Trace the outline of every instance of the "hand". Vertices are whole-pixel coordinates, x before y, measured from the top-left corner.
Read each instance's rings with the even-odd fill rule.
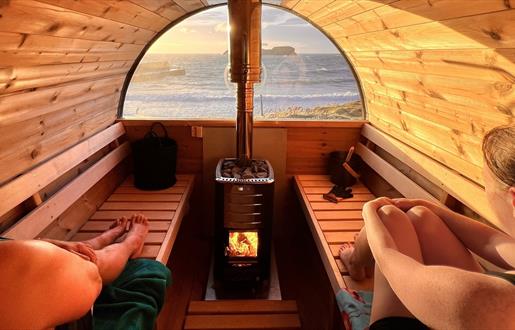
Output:
[[[43,240],[53,244],[65,250],[77,255],[87,261],[92,261],[90,262],[97,263],[97,257],[93,249],[88,244],[81,242],[73,242],[63,241],[48,239],[43,239]]]
[[[420,199],[395,198],[397,199],[392,199],[392,204],[400,209],[404,211],[407,211],[413,207],[418,206],[424,206],[428,207],[427,202],[427,201]]]
[[[380,197],[373,200],[366,203],[365,202],[364,208],[367,207],[367,208],[376,210],[383,206],[388,205],[394,205],[393,202],[393,200],[387,197]]]
[[[384,197],[380,197],[375,199],[364,204],[362,211],[363,216],[365,220],[366,218],[365,214],[368,212],[377,212],[378,209],[383,206],[388,205],[393,205],[392,201],[390,198]]]

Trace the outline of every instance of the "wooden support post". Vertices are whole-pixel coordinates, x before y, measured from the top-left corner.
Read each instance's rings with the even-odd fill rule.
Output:
[[[119,147],[120,145],[119,139],[118,138],[114,140],[109,144],[109,149],[112,150],[113,150]]]
[[[445,194],[444,194],[440,197],[439,201],[450,209],[454,211],[460,211],[462,205],[461,202],[451,195],[447,193]]]
[[[32,201],[36,207],[43,203],[43,201],[39,192],[37,193],[36,193],[31,197]]]

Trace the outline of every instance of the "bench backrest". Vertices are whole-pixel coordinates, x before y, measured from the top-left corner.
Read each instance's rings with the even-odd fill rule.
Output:
[[[118,138],[126,133],[122,123],[117,123],[81,142],[28,172],[0,187],[0,216],[6,213],[32,196],[38,205],[37,207],[2,234],[2,236],[19,239],[33,239],[55,220],[78,199],[92,187],[118,164],[130,154],[130,146],[128,142],[118,143]],[[70,170],[108,145],[112,146],[111,151],[97,162],[43,202],[38,194],[44,188]]]
[[[455,198],[484,218],[493,224],[498,225],[496,218],[486,199],[484,188],[462,176],[457,172],[445,166],[424,154],[397,140],[383,133],[369,124],[363,126],[361,134],[369,141],[387,152],[399,160]],[[371,168],[384,178],[403,195],[410,198],[422,198],[437,201],[439,200],[434,197],[421,187],[385,160],[379,156],[370,148],[360,143],[356,149],[357,153],[366,161]]]

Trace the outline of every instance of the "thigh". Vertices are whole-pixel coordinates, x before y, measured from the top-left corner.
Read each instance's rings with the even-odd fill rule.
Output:
[[[424,263],[428,265],[442,265],[455,267],[466,270],[478,272],[484,272],[479,264],[474,258],[470,252],[452,232],[447,226],[443,220],[426,207],[420,206],[415,206],[406,213],[412,222],[417,233],[418,239],[423,257]]]
[[[378,214],[394,240],[400,252],[422,263],[422,256],[416,232],[411,221],[403,211],[393,206],[385,206],[378,210]],[[399,299],[376,264],[374,275],[374,293],[371,317],[371,323],[387,317],[404,317],[415,318]]]
[[[48,328],[80,318],[91,308],[102,287],[101,281],[96,265],[50,243],[41,241],[6,241],[0,243],[0,310],[0,324],[9,328]]]

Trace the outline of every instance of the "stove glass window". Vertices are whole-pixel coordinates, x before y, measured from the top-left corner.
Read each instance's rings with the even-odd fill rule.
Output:
[[[226,256],[231,257],[258,257],[258,251],[259,239],[257,231],[229,231],[228,244],[226,248]]]

